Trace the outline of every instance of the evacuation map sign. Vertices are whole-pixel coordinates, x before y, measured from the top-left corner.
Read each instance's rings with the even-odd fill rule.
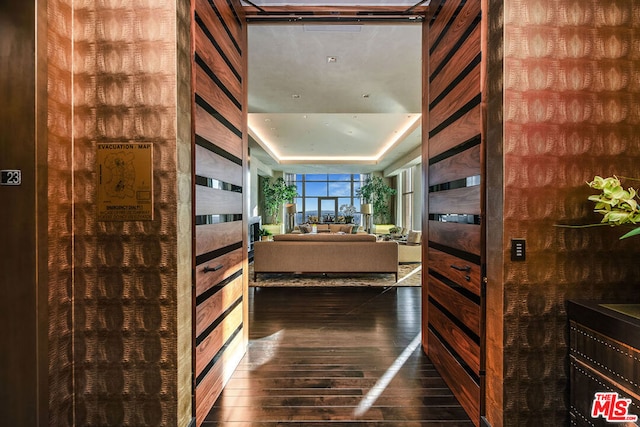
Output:
[[[153,145],[149,143],[97,143],[97,152],[98,187],[97,191],[98,205],[98,221],[128,221],[153,220],[153,176],[152,161]]]

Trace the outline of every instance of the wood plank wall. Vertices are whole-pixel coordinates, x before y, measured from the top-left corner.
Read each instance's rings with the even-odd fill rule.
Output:
[[[246,31],[242,9],[238,2],[222,0],[194,0],[194,32],[195,44],[194,61],[195,183],[194,195],[195,253],[195,361],[194,365],[196,422],[201,424],[245,351],[247,342],[246,308],[247,277],[246,200],[247,139],[244,109],[246,104]]]
[[[424,315],[426,349],[433,362],[473,421],[478,425],[480,417],[480,391],[482,378],[480,345],[482,333],[481,274],[481,187],[480,36],[481,0],[443,0],[432,4],[433,15],[428,25],[427,47],[429,60],[428,65],[428,140],[424,164],[428,166],[427,176],[428,188],[427,213],[428,247],[427,251],[428,269]]]

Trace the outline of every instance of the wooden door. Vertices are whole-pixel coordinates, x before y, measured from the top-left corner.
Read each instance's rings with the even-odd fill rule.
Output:
[[[194,92],[193,116],[195,132],[194,139],[194,221],[195,233],[194,254],[195,282],[194,305],[194,377],[196,422],[200,425],[245,352],[248,338],[247,309],[247,244],[248,226],[246,216],[247,173],[246,88],[246,30],[242,8],[237,1],[215,0],[195,0],[193,32],[195,40],[195,50],[193,58]]]
[[[427,235],[426,263],[428,270],[423,300],[423,328],[426,352],[475,424],[479,425],[481,392],[483,373],[481,358],[481,342],[483,323],[481,276],[482,237],[480,220],[481,216],[482,185],[481,160],[482,154],[480,88],[481,45],[480,36],[481,0],[441,0],[432,2],[430,7],[435,16],[425,24],[425,51],[429,58],[424,80],[428,114],[424,130],[426,142],[423,147],[423,175],[427,184],[424,227]]]

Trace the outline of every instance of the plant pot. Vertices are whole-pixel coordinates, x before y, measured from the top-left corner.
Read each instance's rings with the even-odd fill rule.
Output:
[[[284,234],[284,225],[285,224],[282,223],[278,224],[263,224],[262,228],[269,231],[272,235],[280,234]]]

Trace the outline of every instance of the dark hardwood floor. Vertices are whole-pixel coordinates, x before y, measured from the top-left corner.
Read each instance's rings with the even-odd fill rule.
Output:
[[[420,347],[421,296],[419,287],[379,288],[342,287],[338,288],[250,288],[250,343],[248,352],[204,422],[203,426],[350,425],[401,426],[469,426],[473,425]]]

